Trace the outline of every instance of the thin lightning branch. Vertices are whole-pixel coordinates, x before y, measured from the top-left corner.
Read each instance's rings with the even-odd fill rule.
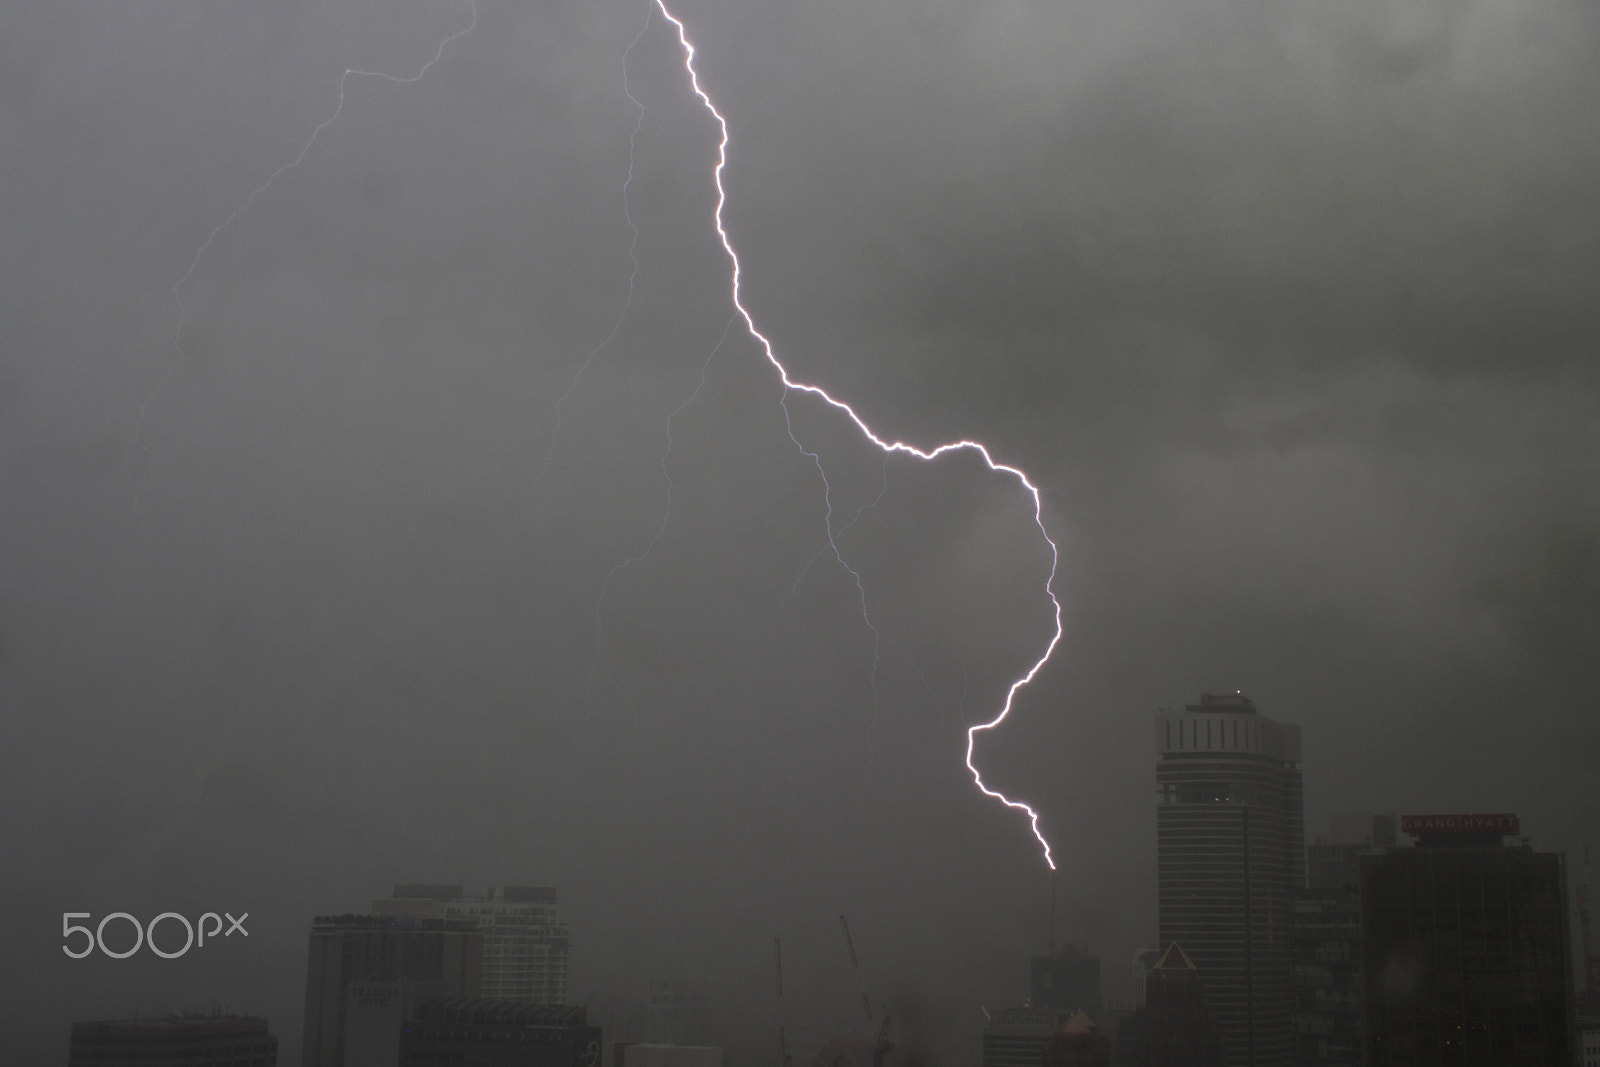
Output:
[[[798,574],[786,600],[792,599],[810,568],[825,554],[832,548],[837,552],[837,547],[834,541],[834,537],[841,537],[859,523],[866,512],[875,508],[882,500],[887,492],[887,467],[889,456],[885,453],[881,475],[880,490],[874,499],[858,508],[851,521],[836,531],[830,531],[829,544],[822,547],[809,559]]]
[[[1031,683],[1051,657],[1062,636],[1061,606],[1052,589],[1059,561],[1059,550],[1043,523],[1041,492],[1021,469],[997,462],[983,443],[963,439],[926,449],[878,436],[852,407],[828,394],[822,387],[795,380],[780,361],[770,340],[757,329],[753,317],[741,301],[741,265],[722,218],[727,196],[723,182],[729,139],[727,123],[701,85],[695,63],[696,48],[688,41],[685,24],[670,12],[662,0],[652,1],[675,28],[685,57],[683,62],[693,91],[717,123],[721,134],[713,177],[718,196],[714,216],[715,228],[731,264],[731,300],[751,336],[761,345],[767,359],[778,374],[784,390],[784,401],[791,390],[810,394],[847,416],[867,440],[888,454],[900,453],[928,462],[948,452],[969,450],[977,453],[991,470],[1012,476],[1033,498],[1035,521],[1051,551],[1051,568],[1044,588],[1054,609],[1054,631],[1039,659],[1009,686],[1002,708],[992,720],[968,728],[965,763],[979,791],[1028,817],[1033,834],[1042,848],[1047,865],[1056,869],[1050,845],[1040,830],[1038,813],[1025,803],[1009,798],[985,784],[973,761],[977,733],[996,729],[1010,715],[1018,692]]]
[[[833,506],[831,496],[831,486],[819,454],[804,447],[795,435],[787,402],[787,390],[779,402],[784,414],[788,436],[800,453],[812,460],[818,471],[824,487],[824,500],[825,508],[824,523],[828,544],[824,551],[831,551],[836,560],[855,582],[861,603],[863,620],[874,635],[873,662],[870,678],[873,697],[875,723],[877,704],[877,676],[880,663],[881,631],[871,620],[868,613],[866,592],[861,576],[844,558],[838,546],[833,525]],[[869,753],[870,749],[870,732],[869,728]]]
[[[565,406],[599,353],[610,345],[619,332],[631,309],[635,293],[635,282],[640,266],[637,254],[639,230],[631,216],[629,193],[634,176],[636,140],[648,110],[630,91],[627,72],[629,57],[649,29],[653,7],[647,11],[645,24],[625,51],[622,64],[623,93],[638,111],[635,127],[629,135],[628,174],[622,188],[623,213],[632,235],[628,252],[631,264],[627,285],[627,298],[610,331],[588,354],[581,363],[565,391],[558,399],[555,406],[555,424],[552,431],[550,445],[535,481],[535,485],[542,484],[554,456],[562,426]]]
[[[857,588],[864,622],[873,635],[872,664],[869,674],[869,686],[872,696],[873,713],[867,730],[868,765],[876,758],[871,740],[877,724],[880,702],[878,679],[881,662],[882,631],[870,618],[865,587],[859,572],[846,561],[837,543],[833,522],[833,506],[831,496],[831,486],[819,453],[806,449],[795,436],[786,390],[779,402],[784,414],[788,436],[800,453],[813,461],[824,487],[824,525],[828,543],[821,552],[831,552],[836,561],[851,577]]]
[[[346,69],[339,79],[337,104],[332,114],[314,128],[294,159],[280,166],[221,222],[210,231],[194,253],[187,268],[170,289],[178,308],[178,317],[173,346],[177,355],[167,372],[145,398],[139,409],[134,436],[136,443],[140,441],[148,407],[154,398],[172,379],[188,358],[182,344],[182,332],[187,318],[187,308],[182,297],[182,288],[193,276],[204,254],[216,239],[253,206],[257,199],[270,190],[279,177],[299,166],[323,132],[337,121],[343,110],[348,79],[353,76],[380,78],[398,84],[419,82],[439,60],[447,46],[472,32],[477,24],[477,0],[470,0],[470,20],[468,25],[441,40],[432,56],[411,76],[394,75],[386,72]]]
[[[889,453],[883,455],[880,491],[874,499],[859,507],[849,523],[837,530],[832,527],[833,509],[831,498],[831,486],[818,453],[806,449],[795,436],[786,395],[779,402],[784,413],[788,436],[802,454],[812,459],[818,470],[824,486],[826,544],[805,564],[790,590],[789,599],[793,596],[817,559],[830,552],[843,570],[850,575],[857,588],[863,620],[873,635],[873,658],[869,678],[869,685],[872,695],[873,716],[867,731],[868,763],[874,758],[872,739],[877,723],[880,704],[878,685],[878,676],[881,664],[881,646],[886,638],[881,629],[870,617],[865,586],[860,574],[845,560],[837,540],[857,524],[866,512],[876,507],[887,493],[887,469]]]
[[[616,575],[648,559],[671,521],[674,485],[668,465],[673,446],[672,427],[674,419],[698,399],[704,388],[710,364],[725,343],[735,320],[730,317],[717,343],[711,350],[702,366],[697,384],[690,396],[668,415],[665,428],[666,444],[659,462],[665,484],[666,503],[660,524],[642,551],[614,566],[607,574],[602,582],[595,609],[596,623],[595,651],[591,667],[587,696],[592,698],[594,674],[600,664],[604,634],[603,607],[610,583]]]
[[[905,658],[912,668],[924,690],[931,698],[938,699],[938,695],[928,680],[917,661],[913,658],[905,647],[891,638],[886,638]]]

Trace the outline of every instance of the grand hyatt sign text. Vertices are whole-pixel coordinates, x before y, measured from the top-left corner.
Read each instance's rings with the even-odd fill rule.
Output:
[[[1506,835],[1516,835],[1519,831],[1518,815],[1511,813],[1487,814],[1401,815],[1401,832],[1414,835],[1459,834],[1483,834],[1494,833]]]

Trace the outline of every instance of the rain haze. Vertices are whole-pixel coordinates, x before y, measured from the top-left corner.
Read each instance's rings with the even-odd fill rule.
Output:
[[[213,1007],[265,1015],[298,1065],[311,917],[360,911],[401,882],[554,885],[572,932],[570,1000],[639,997],[660,976],[706,993],[718,1042],[743,1066],[776,1057],[771,939],[783,937],[787,1030],[803,1064],[827,1036],[861,1032],[860,985],[894,1014],[897,1038],[935,1064],[975,1063],[983,1009],[1018,1005],[1049,934],[1051,879],[1025,818],[979,793],[963,763],[968,726],[992,719],[1052,636],[1051,557],[1027,493],[972,454],[887,459],[837,412],[782,385],[730,300],[730,264],[714,230],[717,123],[690,90],[674,28],[647,2],[68,0],[0,13],[0,554],[0,816],[6,847],[0,1021],[10,1063],[64,1064],[70,1023]],[[1595,826],[1600,634],[1600,8],[1581,2],[1129,3],[681,1],[702,82],[729,124],[724,221],[742,263],[742,300],[793,376],[848,400],[881,436],[925,447],[970,437],[1034,480],[1059,557],[1060,645],[1003,725],[978,737],[985,782],[1036,807],[1058,862],[1054,932],[1101,957],[1107,991],[1128,992],[1128,960],[1155,939],[1155,709],[1238,689],[1303,732],[1307,835],[1340,811],[1516,811],[1535,846],[1581,856]],[[63,956],[61,914],[249,912],[249,934],[178,959]],[[838,935],[843,912],[857,937],[859,978]]]

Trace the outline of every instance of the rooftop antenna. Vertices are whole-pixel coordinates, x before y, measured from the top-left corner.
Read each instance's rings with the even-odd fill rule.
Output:
[[[1053,867],[1049,873],[1049,886],[1050,890],[1049,909],[1049,927],[1047,943],[1047,954],[1053,957],[1056,949],[1055,929],[1057,888],[1057,870]]]

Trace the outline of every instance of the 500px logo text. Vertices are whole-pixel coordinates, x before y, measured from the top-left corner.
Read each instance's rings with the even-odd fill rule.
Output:
[[[62,951],[71,958],[79,959],[89,956],[98,948],[104,955],[114,959],[128,958],[146,944],[154,954],[167,959],[181,957],[193,947],[205,947],[207,937],[231,936],[236,932],[248,937],[248,932],[243,925],[250,913],[242,913],[237,919],[225,911],[221,917],[215,912],[206,912],[193,924],[183,915],[171,911],[161,913],[144,925],[128,912],[115,912],[105,915],[93,930],[86,926],[72,924],[74,919],[91,919],[91,913],[63,913],[63,938],[68,939],[79,933],[84,937],[83,947],[77,951],[69,944],[63,944]],[[106,926],[114,920],[122,920],[132,927],[134,934],[133,946],[120,952],[107,947],[105,939]],[[174,951],[165,950],[156,943],[156,929],[163,922],[180,924],[184,931],[183,945]],[[230,924],[223,933],[223,915]],[[175,936],[168,932],[164,937],[169,940]],[[207,929],[208,919],[213,925]]]

